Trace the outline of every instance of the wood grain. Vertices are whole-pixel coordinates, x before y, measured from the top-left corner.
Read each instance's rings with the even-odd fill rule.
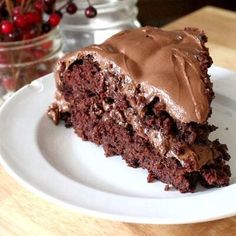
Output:
[[[233,217],[221,220],[203,223],[183,225],[155,225],[133,224],[118,222],[114,222],[85,216],[80,213],[61,208],[38,197],[32,194],[23,188],[0,167],[0,236],[7,236],[62,236],[66,235],[93,236],[156,236],[181,236],[185,235],[202,236],[236,236],[236,217]],[[236,70],[236,45],[235,41],[236,35],[235,31],[236,27],[236,14],[218,9],[207,7],[181,19],[165,27],[169,29],[176,28],[182,28],[190,25],[204,28],[209,36],[209,44],[214,60],[217,65]]]
[[[142,25],[162,26],[172,21],[173,21],[182,16],[190,13],[200,8],[208,5],[212,5],[227,9],[236,10],[235,0],[225,0],[227,1],[215,0],[178,0],[138,0],[138,4],[139,10],[138,18]]]
[[[139,236],[151,236],[155,235],[162,236],[167,236],[174,235],[176,236],[189,235],[197,236],[202,235],[213,236],[220,235],[231,236],[236,235],[236,217],[232,217],[227,219],[197,224],[175,225],[155,225],[133,224],[109,221],[81,215],[77,212],[73,212],[59,207],[40,198],[30,193],[19,185],[0,167],[0,179],[2,180],[0,186],[1,199],[0,206],[0,235],[4,236],[22,235],[47,236],[51,235],[55,236],[74,235],[112,236],[128,236],[132,235]]]
[[[182,29],[189,26],[196,27],[203,29],[208,37],[208,41],[207,46],[208,46],[215,65],[221,66],[229,69],[236,70],[236,29],[235,31],[236,23],[236,13],[234,12],[213,7],[205,7],[191,14],[181,18],[167,25],[162,28],[169,29]]]

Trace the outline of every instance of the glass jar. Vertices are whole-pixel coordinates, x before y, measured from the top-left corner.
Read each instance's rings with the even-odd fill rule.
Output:
[[[58,27],[48,33],[38,37],[32,39],[12,42],[0,42],[0,104],[11,94],[23,86],[38,78],[51,72],[55,63],[58,58],[62,56],[62,41]]]
[[[92,44],[97,44],[101,43],[106,39],[112,35],[122,30],[139,27],[140,25],[137,19],[138,10],[136,6],[137,0],[96,0],[90,1],[93,6],[97,9],[97,17],[90,19],[85,16],[84,11],[88,6],[88,0],[74,0],[78,7],[78,11],[75,15],[71,15],[65,14],[63,18],[62,25],[62,32],[64,39],[64,51],[73,51],[85,46]]]

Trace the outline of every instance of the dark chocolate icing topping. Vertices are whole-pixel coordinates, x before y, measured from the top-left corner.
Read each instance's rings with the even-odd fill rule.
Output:
[[[153,27],[145,27],[133,30],[124,31],[113,36],[100,45],[93,45],[82,49],[78,52],[69,56],[72,61],[76,59],[81,54],[90,53],[104,66],[108,65],[113,62],[117,66],[136,83],[141,83],[150,93],[159,97],[166,105],[166,109],[172,117],[183,122],[192,122],[202,123],[206,121],[208,117],[210,109],[209,101],[205,93],[205,85],[201,78],[201,71],[198,57],[203,47],[201,41],[198,36],[200,31],[179,30],[173,31],[166,31]]]

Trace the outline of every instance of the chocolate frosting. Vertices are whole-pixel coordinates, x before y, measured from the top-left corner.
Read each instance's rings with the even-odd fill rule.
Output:
[[[145,85],[154,95],[156,94],[166,104],[166,108],[172,117],[186,123],[191,121],[201,123],[206,122],[210,110],[209,105],[209,101],[205,93],[205,85],[201,78],[201,71],[198,59],[203,46],[199,37],[199,31],[178,30],[174,31],[164,31],[158,28],[152,27],[145,27],[134,30],[125,31],[115,35],[107,40],[102,45],[93,45],[85,48],[79,51],[93,54],[100,63],[108,64],[112,62],[116,64],[122,71],[136,82]]]
[[[189,30],[164,31],[154,27],[145,27],[129,31],[124,31],[110,38],[102,44],[89,46],[78,51],[67,55],[59,61],[55,69],[56,81],[58,87],[60,87],[61,79],[64,73],[72,63],[88,54],[93,55],[94,59],[98,61],[102,69],[108,68],[112,65],[126,75],[135,84],[141,84],[144,91],[147,96],[153,99],[154,96],[158,96],[165,104],[167,110],[172,117],[183,122],[192,122],[202,123],[207,120],[210,108],[209,101],[205,93],[205,85],[201,78],[202,74],[198,58],[203,48],[202,42],[199,38],[199,31]],[[213,154],[210,148],[204,149],[193,146],[187,150],[183,156],[178,156],[178,159],[184,163],[190,156],[194,157],[199,165],[196,169],[213,159]],[[59,100],[59,110],[64,110],[64,107],[68,107],[66,102],[60,96],[56,96],[56,104]],[[157,141],[162,142],[162,140],[153,138],[151,134],[147,134],[154,143]],[[132,123],[135,129],[139,130],[138,126]],[[155,146],[162,147],[158,142]],[[174,153],[168,153],[173,157]],[[170,148],[171,144],[166,145]]]

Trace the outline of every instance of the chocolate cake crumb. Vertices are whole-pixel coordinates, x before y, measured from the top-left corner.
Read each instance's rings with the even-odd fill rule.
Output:
[[[149,173],[147,177],[147,182],[150,183],[155,181],[156,179],[154,174],[150,173]]]
[[[171,185],[167,184],[167,186],[166,184],[164,190],[167,191],[169,191],[171,189]]]
[[[49,117],[50,118],[51,118],[55,125],[58,125],[60,120],[60,114],[58,106],[55,104],[53,104],[49,106],[47,114]]]

